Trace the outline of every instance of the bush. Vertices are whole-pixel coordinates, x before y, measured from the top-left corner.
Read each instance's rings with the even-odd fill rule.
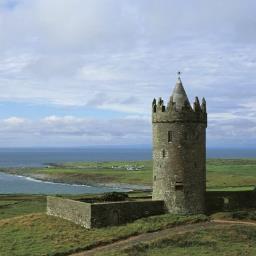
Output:
[[[128,194],[123,192],[112,192],[108,193],[104,193],[101,198],[104,201],[124,201],[128,199]]]
[[[254,210],[249,210],[247,211],[239,211],[233,212],[232,216],[234,219],[245,220],[256,220],[256,211]]]
[[[239,220],[244,219],[248,219],[249,215],[249,213],[245,211],[235,211],[237,212],[233,212],[232,217],[236,219],[241,219]]]

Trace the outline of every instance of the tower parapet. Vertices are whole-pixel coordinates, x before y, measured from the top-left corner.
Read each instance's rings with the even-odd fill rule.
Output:
[[[207,123],[206,102],[203,97],[201,105],[197,96],[192,108],[189,101],[181,81],[180,76],[166,107],[161,97],[157,102],[154,98],[152,106],[153,142],[153,199],[165,200],[166,209],[170,212],[177,213],[196,213],[203,212],[205,205],[204,200],[205,196],[205,175],[206,169],[205,165],[206,151],[206,132]]]
[[[206,101],[203,97],[201,105],[197,96],[195,100],[193,104],[193,109],[191,106],[187,97],[180,78],[179,78],[177,82],[173,93],[168,102],[166,107],[161,97],[160,97],[157,102],[155,98],[152,103],[152,122],[179,122],[185,122],[187,121],[203,123],[207,125]],[[175,94],[176,96],[176,91],[181,91],[185,95],[184,99],[174,99]]]

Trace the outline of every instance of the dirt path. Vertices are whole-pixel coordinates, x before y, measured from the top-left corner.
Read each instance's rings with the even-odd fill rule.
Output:
[[[213,223],[224,224],[236,224],[245,225],[256,226],[256,222],[242,221],[225,220],[220,220],[216,219],[217,220],[212,220]]]
[[[149,242],[154,240],[157,238],[164,238],[168,236],[171,232],[174,233],[180,234],[180,233],[192,231],[207,227],[211,225],[216,225],[215,223],[205,222],[201,223],[200,223],[185,225],[174,227],[163,230],[147,233],[142,234],[130,237],[126,239],[122,240],[106,245],[97,247],[93,249],[86,251],[70,255],[73,256],[90,256],[94,255],[99,252],[108,251],[122,247],[129,246],[142,242]]]
[[[178,226],[150,233],[147,233],[134,236],[109,244],[101,246],[99,246],[90,250],[78,253],[73,254],[70,256],[92,256],[99,252],[108,251],[121,248],[122,247],[131,246],[141,242],[149,242],[155,240],[156,238],[163,239],[169,236],[171,232],[172,233],[180,234],[201,229],[212,226],[221,225],[245,225],[256,226],[256,222],[239,221],[227,220],[213,220],[210,222],[206,222],[186,225]]]

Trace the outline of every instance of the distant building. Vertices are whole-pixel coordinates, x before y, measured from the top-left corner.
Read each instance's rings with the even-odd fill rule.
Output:
[[[160,97],[158,103],[154,98],[152,106],[153,142],[153,200],[163,200],[165,203],[166,210],[172,213],[199,213],[205,211],[206,170],[206,131],[207,123],[206,102],[203,97],[201,105],[196,96],[192,109],[180,78],[179,76],[176,85],[166,107],[163,101]]]

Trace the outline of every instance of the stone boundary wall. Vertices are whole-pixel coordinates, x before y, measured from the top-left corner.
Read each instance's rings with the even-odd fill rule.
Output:
[[[96,228],[107,226],[123,224],[130,222],[143,217],[149,217],[147,216],[157,215],[165,213],[163,201],[155,200],[128,201],[120,202],[90,203],[81,202],[73,200],[60,198],[56,197],[48,196],[47,199],[47,214],[69,220],[75,223],[83,226],[87,228]]]
[[[230,211],[239,209],[250,208],[256,208],[256,190],[251,190],[253,191],[207,191],[206,194],[206,208],[208,213],[210,213],[220,211]]]
[[[164,202],[159,200],[145,200],[141,201],[136,201],[114,202],[94,204],[91,205],[91,217],[92,215],[91,223],[92,227],[100,227],[112,225],[117,225],[127,223],[143,217],[148,217],[154,215],[159,215],[165,213],[164,206]]]
[[[68,199],[65,199],[57,197],[47,196],[47,214],[50,215],[62,218],[68,220],[85,227],[87,228],[91,228],[91,204]]]
[[[69,220],[86,228],[96,228],[114,225],[124,224],[135,220],[144,217],[163,214],[165,213],[165,208],[164,201],[158,200],[143,200],[133,201],[115,202],[93,203],[89,203],[56,197],[47,196],[47,214]],[[206,191],[206,203],[207,213],[211,213],[219,211],[229,211],[248,208],[256,208],[256,190],[251,191]]]

